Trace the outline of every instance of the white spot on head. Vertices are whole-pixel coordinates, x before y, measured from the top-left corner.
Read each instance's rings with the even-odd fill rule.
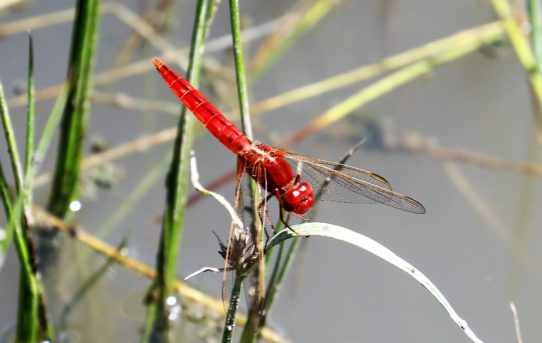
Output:
[[[292,192],[292,194],[294,197],[298,197],[300,194],[301,193],[297,190],[296,190]]]
[[[302,185],[300,188],[301,191],[306,191],[307,189],[306,185]]]

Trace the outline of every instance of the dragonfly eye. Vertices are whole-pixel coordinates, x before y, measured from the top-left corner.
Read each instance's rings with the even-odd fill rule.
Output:
[[[291,212],[298,214],[303,214],[307,212],[312,206],[314,202],[313,194],[313,190],[311,185],[305,182],[301,182],[290,189],[286,191],[282,198],[282,206],[286,211]]]

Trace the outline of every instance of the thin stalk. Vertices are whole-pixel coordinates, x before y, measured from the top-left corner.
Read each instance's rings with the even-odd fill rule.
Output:
[[[8,227],[14,227],[7,231],[13,230],[16,250],[18,255],[20,266],[19,303],[18,302],[16,337],[17,342],[34,342],[40,337],[40,329],[42,334],[48,332],[46,321],[41,319],[46,317],[40,315],[40,304],[44,304],[40,297],[40,288],[37,276],[37,269],[34,263],[32,244],[29,240],[27,222],[21,210],[25,201],[20,197],[24,197],[21,166],[10,116],[6,104],[2,85],[0,82],[0,114],[3,126],[14,177],[16,181],[17,207],[9,196],[8,184],[2,167],[0,164],[0,186],[2,198],[8,221]]]
[[[241,339],[242,342],[251,342],[256,340],[260,331],[259,320],[256,318],[260,315],[261,307],[265,294],[265,263],[263,241],[263,230],[258,209],[260,201],[259,194],[259,188],[255,180],[251,179],[250,184],[252,196],[254,216],[254,226],[250,227],[254,241],[256,253],[258,257],[257,265],[255,266],[257,275],[256,280],[255,292],[254,296],[257,306],[252,306],[249,310],[247,325],[244,327]],[[239,0],[229,0],[230,14],[230,21],[232,37],[238,96],[242,130],[248,138],[253,139],[248,93],[247,80],[244,62],[243,48],[240,25]],[[236,273],[234,283],[242,283],[243,279],[241,274]],[[228,312],[232,311],[233,318],[235,316],[236,308],[230,308]],[[230,328],[226,322],[224,330],[225,335]],[[232,293],[231,299],[240,295]],[[233,328],[232,326],[229,335],[233,334]]]
[[[535,60],[538,67],[539,73],[542,65],[542,7],[539,0],[528,0],[527,4],[528,8],[529,19],[531,27],[533,51],[535,56]]]
[[[34,97],[35,93],[34,72],[33,51],[33,44],[32,35],[29,33],[29,49],[28,72],[27,95],[28,99],[27,112],[26,143],[25,160],[24,173],[25,171],[25,184],[24,186],[26,195],[25,196],[27,206],[31,206],[32,202],[33,174],[31,174],[32,166],[34,143],[35,130],[34,126],[35,120],[35,101]]]
[[[272,66],[299,38],[316,26],[331,10],[335,6],[341,3],[340,1],[330,0],[317,0],[310,3],[303,1],[297,2],[292,9],[288,9],[288,17],[275,33],[267,38],[266,41],[261,44],[252,61],[249,68],[251,76],[251,80],[256,80]]]
[[[498,15],[504,22],[505,29],[519,60],[528,76],[530,83],[532,92],[536,101],[535,103],[537,108],[542,108],[542,75],[536,64],[534,52],[531,49],[528,41],[520,24],[513,14],[513,12],[508,0],[492,0],[494,9]],[[542,111],[533,111],[534,122],[536,126],[537,140],[539,145],[542,146]]]
[[[283,143],[284,147],[290,146],[302,140],[307,136],[316,132],[349,115],[368,103],[420,77],[429,73],[442,64],[453,61],[470,53],[477,50],[480,46],[480,42],[473,41],[468,44],[462,45],[448,51],[430,57],[405,67],[377,81],[337,104],[329,109],[324,113],[313,120],[307,125],[292,136]]]
[[[241,286],[244,279],[243,275],[237,272],[235,272],[234,282],[232,290],[224,327],[222,339],[222,343],[227,343],[231,342],[235,325],[236,315],[240,298]]]
[[[52,140],[55,131],[59,124],[62,113],[62,108],[67,96],[67,87],[64,87],[56,101],[52,111],[46,123],[41,137],[36,150],[33,154],[31,163],[26,173],[26,193],[28,196],[32,196],[32,187],[29,187],[34,183],[36,175],[37,174]],[[15,229],[15,225],[8,224],[6,230],[6,238],[0,245],[0,250],[6,252],[11,240],[11,235]],[[14,208],[14,212],[19,212],[22,205],[23,198],[19,197],[16,202]],[[27,202],[29,207],[32,202],[31,197]]]
[[[247,81],[244,63],[243,46],[241,37],[240,20],[238,0],[229,0],[230,10],[230,19],[234,58],[236,75],[237,89],[241,122],[241,128],[243,132],[249,139],[253,139],[253,135],[250,114]]]
[[[59,322],[59,326],[65,328],[68,318],[72,312],[81,301],[87,294],[102,278],[110,268],[115,262],[114,258],[110,256],[103,264],[100,268],[90,275],[82,284],[72,297],[70,301],[68,301],[62,312],[60,316]],[[122,254],[122,250],[127,246],[128,241],[128,237],[130,232],[127,232],[121,240],[116,250],[118,254]]]
[[[295,103],[363,81],[422,60],[427,59],[458,48],[462,46],[477,43],[479,47],[487,44],[491,44],[503,38],[504,34],[503,21],[497,21],[456,33],[447,37],[433,41],[415,48],[387,57],[378,62],[371,64],[362,66],[308,85],[297,88],[269,98],[254,104],[251,109],[253,114],[269,111]]]
[[[10,156],[10,161],[15,181],[15,186],[18,193],[22,190],[23,186],[23,174],[21,170],[21,163],[18,151],[17,143],[16,141],[10,114],[9,114],[4,95],[3,86],[0,82],[0,102],[1,100],[0,109],[0,114],[2,122],[4,129],[4,133],[7,144],[7,150]]]
[[[113,229],[117,228],[118,224],[122,222],[127,216],[131,214],[135,206],[148,194],[151,189],[154,189],[166,170],[171,158],[171,150],[169,153],[165,154],[161,161],[147,172],[147,173],[143,178],[139,180],[137,184],[133,190],[123,198],[123,202],[119,206],[113,210],[111,215],[99,229],[94,233],[96,237],[107,237]],[[91,252],[87,250],[83,250],[77,257],[77,261],[70,266],[65,272],[66,278],[71,279],[78,268],[82,265],[87,265]]]
[[[166,300],[174,292],[177,254],[179,249],[188,192],[190,157],[193,143],[195,118],[190,114],[185,113],[187,108],[183,107],[178,124],[178,132],[175,140],[172,160],[167,179],[167,186],[166,204],[157,260],[157,273],[149,292],[149,304],[143,340],[159,339],[163,341],[168,341],[167,333],[168,321]],[[199,0],[196,7],[187,74],[187,80],[196,87],[199,82],[203,53],[203,45],[207,32],[208,0]]]
[[[80,166],[83,154],[83,146],[90,109],[89,95],[90,91],[100,14],[99,10],[100,0],[77,0],[76,12],[67,77],[68,91],[68,97],[64,105],[57,160],[51,194],[49,199],[48,208],[58,216],[63,217],[69,212],[69,204],[77,197],[77,186],[80,170]]]

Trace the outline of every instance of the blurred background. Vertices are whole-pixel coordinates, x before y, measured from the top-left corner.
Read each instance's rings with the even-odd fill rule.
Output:
[[[362,138],[367,140],[347,163],[376,172],[389,180],[394,189],[423,203],[428,213],[415,215],[378,204],[357,205],[325,202],[318,206],[314,220],[348,227],[381,243],[428,275],[481,339],[488,342],[515,342],[514,322],[508,303],[515,302],[525,342],[542,342],[540,282],[540,239],[541,171],[528,78],[504,32],[472,52],[443,63],[436,61],[431,71],[389,91],[342,118],[305,137],[288,149],[310,156],[335,161]],[[256,107],[268,98],[381,61],[387,57],[498,20],[491,3],[483,0],[278,1],[240,1],[244,28],[253,34],[245,44],[247,65],[253,73],[249,88],[257,140],[280,146],[309,123],[354,94],[390,75],[385,68],[375,77],[268,110]],[[292,342],[458,342],[469,341],[441,307],[418,283],[384,261],[342,242],[316,237],[305,240],[267,324]],[[167,57],[174,68],[184,73],[186,50],[190,42],[195,6],[195,0],[164,1],[166,10],[160,13],[157,1],[103,1],[94,91],[87,143],[89,156],[97,145],[115,147],[177,125],[179,106],[150,63],[151,56]],[[88,170],[84,175],[82,205],[75,222],[115,246],[128,234],[127,254],[154,266],[165,196],[164,179],[173,144],[170,140]],[[71,37],[72,1],[25,1],[0,13],[0,73],[20,145],[24,146],[25,103],[17,98],[26,83],[28,47],[27,28],[32,28],[37,91],[59,85],[65,78]],[[136,341],[146,313],[141,301],[150,281],[114,263],[67,318],[67,342]],[[203,266],[222,266],[214,231],[225,241],[230,226],[228,214],[210,197],[192,204],[187,213],[177,272],[179,280]],[[227,2],[220,5],[210,32],[200,89],[225,113],[235,113],[237,102]],[[67,240],[57,275],[59,281],[51,307],[58,314],[86,279],[104,265],[106,258],[92,252],[83,264],[71,264],[77,253],[92,251],[74,240]],[[202,130],[195,144],[201,181],[205,185],[235,168],[235,159],[213,137]],[[17,304],[18,260],[11,248],[0,271],[0,338],[8,342],[13,329]],[[155,27],[165,42],[142,40],[130,47],[137,21],[125,13],[130,13],[140,20],[151,11],[156,14]],[[202,320],[176,324],[185,342],[213,341],[214,328]],[[153,168],[158,168],[151,185],[125,216],[113,220]],[[190,281],[192,285],[219,297],[222,277],[217,274],[203,274]],[[38,136],[55,99],[44,95],[37,108]],[[109,78],[104,73],[135,63],[144,66],[128,76]],[[304,29],[296,28],[299,18],[322,5],[322,13]],[[35,190],[35,204],[45,204],[50,184],[46,183]],[[55,145],[47,157],[42,172],[50,172],[54,166]],[[234,185],[229,182],[218,191],[232,200]],[[9,24],[32,17],[40,22],[25,22],[16,30]],[[258,59],[274,56],[266,67],[258,69]],[[279,49],[267,40],[271,37],[287,43]],[[7,164],[7,153],[2,139],[0,157]],[[51,15],[58,22],[46,22],[42,15]],[[95,188],[102,181],[109,189]],[[271,50],[259,50],[267,43]]]

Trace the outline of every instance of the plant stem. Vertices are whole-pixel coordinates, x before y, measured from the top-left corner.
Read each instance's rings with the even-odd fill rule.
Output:
[[[243,132],[249,139],[253,139],[252,125],[251,124],[248,96],[247,81],[244,63],[243,50],[240,26],[239,7],[238,0],[229,0],[230,8],[230,17],[231,29],[233,44],[233,49],[236,74],[237,89],[241,122],[241,128]]]
[[[536,64],[535,56],[523,31],[518,22],[517,18],[514,17],[513,12],[508,0],[492,0],[493,6],[498,15],[504,22],[505,29],[519,60],[528,76],[535,101],[536,106],[539,110],[533,111],[534,122],[536,126],[536,135],[539,146],[542,146],[542,111],[540,110],[542,107],[542,75]]]
[[[150,302],[145,326],[144,341],[155,339],[168,342],[167,333],[168,324],[167,303],[167,298],[172,295],[175,285],[176,262],[182,234],[182,226],[184,218],[188,188],[190,157],[193,141],[195,118],[190,114],[185,113],[187,108],[183,107],[178,124],[178,131],[175,141],[172,159],[166,183],[167,190],[165,210],[159,248],[157,256],[157,273],[149,292]],[[199,0],[197,4],[191,43],[191,47],[187,72],[187,80],[196,87],[199,82],[203,53],[203,45],[206,34],[207,23],[206,19],[210,19],[208,12],[208,0]]]
[[[70,59],[67,76],[68,96],[64,105],[57,161],[53,183],[48,205],[51,212],[60,217],[64,217],[68,213],[70,203],[77,195],[77,185],[79,176],[81,160],[83,155],[83,146],[90,109],[89,95],[91,84],[91,78],[93,69],[99,19],[99,0],[78,0],[77,4],[71,48]]]
[[[31,34],[29,34],[29,49],[28,72],[27,97],[28,97],[27,114],[26,143],[24,173],[25,171],[25,182],[24,187],[25,191],[26,207],[31,206],[32,202],[33,174],[31,174],[33,161],[34,138],[35,132],[34,124],[35,122],[35,101],[34,97],[35,93],[34,74],[33,49],[33,42]]]
[[[30,240],[28,236],[28,221],[21,210],[27,202],[23,189],[23,178],[20,161],[10,117],[6,104],[2,85],[0,82],[0,114],[3,125],[12,167],[16,185],[17,201],[10,199],[7,180],[0,163],[0,187],[2,199],[8,221],[8,232],[14,232],[15,246],[19,258],[20,266],[19,302],[17,315],[16,342],[32,342],[40,338],[40,330],[45,335],[48,331],[44,313],[40,316],[40,304],[44,303],[41,298],[39,282],[37,278],[37,270]]]
[[[535,61],[538,67],[539,71],[542,65],[542,21],[541,14],[542,8],[539,0],[528,0],[528,10],[532,33],[532,40],[533,50],[535,57]]]
[[[252,237],[254,237],[255,251],[258,256],[257,265],[253,267],[257,273],[254,298],[257,306],[250,306],[247,324],[244,328],[241,339],[242,342],[251,342],[256,340],[260,331],[259,322],[258,318],[262,309],[265,293],[265,262],[264,255],[262,222],[257,218],[261,218],[258,211],[260,201],[258,184],[251,178],[250,185],[253,203],[252,203],[254,214],[254,226],[251,225],[249,229],[252,230]],[[239,6],[239,0],[230,0],[230,19],[236,75],[237,87],[241,120],[241,128],[245,135],[251,139],[253,138],[252,127],[250,117],[246,72],[245,71],[243,49],[241,36]],[[242,283],[243,279],[240,275],[236,275],[236,282]],[[236,308],[232,309],[230,308],[228,312],[232,311],[232,315],[235,316]],[[225,332],[229,328],[226,323]]]
[[[234,282],[232,290],[224,327],[223,330],[222,343],[227,343],[231,342],[235,325],[235,319],[240,297],[241,287],[244,278],[239,272],[235,272]]]

